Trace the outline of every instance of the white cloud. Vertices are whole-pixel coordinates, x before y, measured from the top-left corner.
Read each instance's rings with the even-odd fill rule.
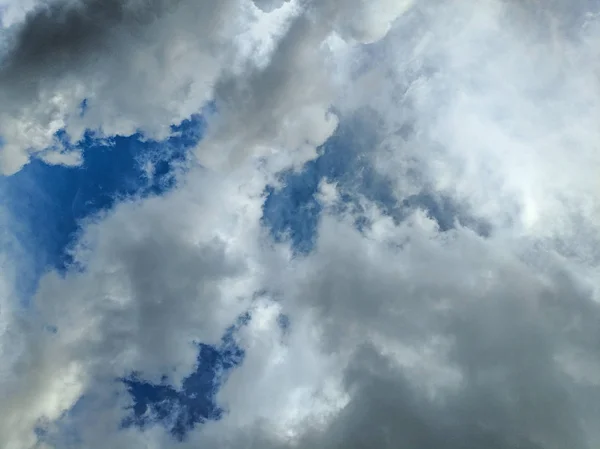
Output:
[[[307,2],[284,2],[258,3],[263,12],[248,1],[238,0],[193,2],[185,0],[163,0],[151,3],[84,0],[68,3],[56,0],[36,9],[21,22],[14,23],[4,32],[8,46],[0,71],[0,83],[3,87],[0,134],[4,140],[1,156],[3,173],[13,173],[26,163],[30,155],[52,146],[55,132],[63,127],[76,142],[88,127],[108,134],[131,134],[139,130],[156,139],[169,134],[169,126],[198,111],[208,101],[216,99],[226,119],[220,130],[198,153],[218,165],[223,143],[228,145],[234,163],[245,155],[289,148],[297,150],[296,165],[314,154],[314,147],[330,136],[338,122],[329,110],[335,93],[329,81],[331,66],[327,65],[327,52],[319,48],[332,32],[340,31],[344,37],[361,41],[374,41],[384,36],[393,21],[408,8],[410,2]],[[265,49],[273,47],[273,37],[280,37],[268,65],[264,63]],[[88,107],[84,116],[80,115],[79,104],[85,97]],[[231,127],[236,127],[237,140],[231,138]],[[280,31],[290,21],[287,32]],[[242,121],[244,132],[239,132]]]
[[[249,196],[256,187],[251,180],[244,183],[216,179],[207,172],[195,172],[197,178],[186,179],[185,188],[162,197],[121,205],[99,221],[89,223],[74,253],[75,263],[84,267],[83,271],[71,270],[66,277],[51,272],[43,278],[31,308],[22,318],[14,317],[3,334],[5,340],[19,339],[16,345],[8,344],[2,361],[9,364],[0,382],[3,388],[3,399],[0,409],[5,418],[0,433],[3,446],[13,448],[31,447],[34,443],[33,428],[41,420],[53,421],[72,406],[84,391],[94,391],[96,383],[112,392],[117,377],[129,376],[134,369],[145,379],[159,383],[164,374],[176,385],[195,368],[198,342],[217,343],[227,327],[249,307],[253,292],[258,289],[254,254],[260,241],[261,190],[255,191],[253,200]],[[45,330],[48,326],[57,328],[56,335]]]
[[[248,3],[181,3],[175,11],[122,40],[124,46],[109,57],[99,51],[100,62],[56,78],[5,113],[45,147],[55,128],[65,126],[76,135],[88,126],[101,126],[106,133],[129,132],[139,127],[157,135],[214,96],[219,112],[197,150],[198,158],[221,171],[192,167],[174,191],[162,197],[122,203],[111,212],[86,223],[73,254],[78,265],[64,276],[51,272],[44,276],[29,314],[19,315],[9,278],[2,271],[0,301],[1,362],[0,441],[9,449],[36,448],[35,425],[46,424],[48,445],[61,449],[75,432],[87,449],[197,447],[299,448],[430,447],[470,448],[586,449],[598,443],[598,309],[597,132],[593,119],[598,105],[594,58],[597,29],[593,18],[583,29],[558,1],[550,9],[492,0],[481,3],[422,1],[404,13],[405,4],[386,2],[256,2],[267,14]],[[357,203],[343,205],[335,180],[323,180],[318,197],[324,207],[312,253],[295,256],[286,243],[274,244],[261,224],[264,187],[279,171],[314,157],[314,147],[328,138],[339,121],[365,109],[378,138],[374,146],[360,149],[392,183],[398,204],[417,191],[446,196],[493,229],[486,238],[461,225],[442,232],[435,217],[418,208],[399,221],[349,187]],[[179,444],[161,427],[119,429],[129,399],[115,378],[138,370],[143,378],[156,382],[164,373],[177,386],[197,362],[193,341],[212,343],[247,309],[253,318],[235,337],[247,354],[220,390],[217,401],[228,410],[222,420],[201,425]],[[6,160],[28,157],[16,132]],[[91,97],[89,112],[82,118],[69,115],[83,95]],[[554,35],[532,19],[536,10],[556,23]],[[240,43],[246,34],[259,48],[257,57],[249,56],[254,45]],[[290,318],[290,327],[282,331],[277,318],[282,313]],[[43,329],[46,324],[58,327],[55,335]],[[264,156],[260,164],[246,154]],[[81,60],[75,52],[63,61]],[[100,32],[102,44],[114,42]]]
[[[39,2],[38,0],[0,0],[0,23],[2,27],[7,28],[14,24],[23,20],[28,11],[32,11]]]
[[[597,341],[596,331],[590,332],[599,310],[586,289],[564,274],[559,264],[549,272],[514,255],[519,252],[502,240],[485,240],[464,228],[441,235],[434,224],[420,214],[398,226],[388,218],[370,214],[375,226],[362,235],[352,224],[353,215],[341,220],[331,215],[322,219],[316,251],[274,273],[283,309],[299,327],[305,341],[286,362],[291,372],[262,388],[266,367],[283,359],[278,351],[272,351],[270,358],[255,366],[241,366],[239,376],[230,378],[241,406],[246,388],[253,397],[248,415],[262,416],[261,405],[267,406],[272,420],[284,418],[277,401],[284,397],[289,411],[294,403],[294,387],[285,383],[304,371],[304,379],[312,379],[314,389],[324,385],[327,377],[319,372],[323,369],[344,385],[340,395],[348,394],[348,402],[321,430],[299,421],[308,427],[289,443],[281,443],[273,423],[260,427],[268,436],[256,437],[256,448],[264,439],[278,441],[273,447],[364,447],[394,447],[401,441],[410,449],[456,441],[456,447],[509,446],[519,443],[525,447],[587,447],[585,424],[598,418],[579,401],[587,386],[564,374],[568,368],[555,360],[564,350],[586,360],[597,360],[591,341]],[[310,334],[320,336],[318,347],[312,350],[321,356],[311,362],[301,355],[310,344]],[[241,427],[240,438],[247,438],[247,428]],[[261,358],[270,351],[263,349],[256,354]],[[311,316],[306,328],[302,316]],[[228,418],[214,427],[228,425]],[[552,257],[544,252],[537,257]],[[309,406],[304,410],[319,413]]]
[[[178,122],[197,111],[210,99],[212,87],[221,69],[232,58],[231,38],[243,32],[239,26],[250,12],[239,1],[214,2],[166,1],[137,5],[133,2],[100,2],[88,0],[62,8],[60,2],[51,2],[49,8],[36,10],[23,24],[16,24],[6,34],[14,37],[14,43],[4,59],[0,77],[0,83],[4,85],[1,114],[3,126],[0,133],[5,141],[3,151],[3,171],[9,173],[19,169],[27,161],[29,153],[41,151],[52,144],[54,131],[64,127],[75,140],[80,138],[85,128],[100,129],[108,135],[133,133],[140,129],[153,138],[168,134],[170,124]],[[79,112],[79,104],[84,98],[88,99],[88,108],[83,118]]]
[[[598,163],[596,143],[600,137],[591,122],[600,104],[595,78],[598,22],[570,24],[568,17],[556,13],[562,2],[541,12],[537,22],[532,12],[511,2],[486,2],[486,6],[475,8],[462,3],[421,10],[405,20],[405,29],[416,29],[420,22],[422,30],[410,36],[400,26],[395,37],[379,48],[382,64],[363,74],[359,84],[366,92],[360,99],[375,109],[385,123],[381,130],[386,143],[378,154],[380,167],[399,183],[400,196],[407,192],[406,178],[414,179],[416,166],[422,181],[435,191],[443,192],[471,205],[495,225],[517,227],[525,234],[564,233],[574,225],[567,216],[579,214],[587,224],[596,222],[598,214],[595,198],[598,187],[594,168]],[[398,172],[413,174],[399,177]]]

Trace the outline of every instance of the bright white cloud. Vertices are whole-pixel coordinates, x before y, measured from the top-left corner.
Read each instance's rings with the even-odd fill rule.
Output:
[[[40,3],[38,0],[0,0],[0,23],[2,27],[7,28],[16,23],[22,21],[27,13],[35,8],[36,5]]]

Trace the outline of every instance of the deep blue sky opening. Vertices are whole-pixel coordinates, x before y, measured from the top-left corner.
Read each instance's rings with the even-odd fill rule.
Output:
[[[134,401],[130,414],[123,422],[123,427],[136,426],[141,428],[158,423],[166,425],[173,436],[179,440],[183,440],[190,429],[209,420],[219,420],[226,411],[216,403],[216,395],[220,386],[226,379],[231,370],[243,362],[245,351],[235,343],[235,333],[243,326],[247,325],[251,319],[251,315],[247,313],[240,317],[235,325],[230,327],[223,337],[219,346],[200,344],[196,371],[184,380],[181,390],[176,390],[165,382],[158,385],[143,381],[135,372],[128,379],[121,379],[125,384]]]
[[[76,237],[81,219],[111,208],[120,199],[162,194],[175,186],[174,169],[184,163],[188,152],[199,140],[204,132],[205,122],[201,116],[195,116],[172,128],[173,135],[164,142],[144,141],[139,134],[127,137],[117,136],[106,140],[98,139],[91,133],[86,133],[83,141],[76,144],[83,149],[83,165],[76,167],[67,167],[59,165],[49,165],[35,158],[19,172],[9,177],[1,177],[0,181],[9,201],[7,205],[12,215],[22,224],[19,239],[33,262],[32,273],[22,273],[24,287],[26,292],[33,293],[36,287],[36,280],[48,267],[64,271],[72,261],[67,249]],[[150,161],[154,167],[153,175],[150,179],[143,167]],[[56,136],[70,146],[67,136],[62,131]]]
[[[299,253],[306,253],[311,251],[314,245],[317,227],[322,208],[316,197],[322,179],[337,183],[342,193],[342,202],[352,202],[357,199],[351,194],[360,189],[361,194],[385,208],[393,207],[395,202],[389,181],[378,175],[361,152],[363,148],[374,147],[378,142],[378,138],[372,127],[368,125],[372,119],[362,114],[357,115],[341,122],[335,133],[318,149],[319,157],[307,163],[300,172],[290,171],[281,174],[280,179],[283,187],[276,189],[270,185],[266,190],[267,196],[263,209],[263,222],[270,228],[272,236],[279,241],[289,239],[294,249]]]

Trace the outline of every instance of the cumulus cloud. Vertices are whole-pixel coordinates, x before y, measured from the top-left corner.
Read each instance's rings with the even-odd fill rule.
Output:
[[[596,131],[589,121],[598,107],[595,58],[598,23],[575,4],[574,11],[564,12],[562,2],[554,2],[543,8],[520,2],[491,2],[486,8],[470,8],[465,5],[449,5],[428,10],[424,8],[407,20],[407,29],[415,29],[417,23],[426,23],[423,32],[410,36],[410,44],[401,42],[406,32],[398,28],[397,39],[391,39],[378,50],[384,55],[382,66],[361,74],[361,87],[380,82],[386,87],[381,92],[393,91],[397,94],[391,101],[379,96],[369,101],[370,90],[362,97],[374,107],[384,121],[385,143],[377,154],[377,162],[384,172],[389,170],[394,179],[403,182],[396,170],[406,173],[419,166],[421,180],[435,190],[445,192],[474,206],[498,227],[519,225],[523,233],[542,233],[563,232],[567,216],[579,213],[591,221],[595,220],[596,181],[593,167],[597,166]],[[409,188],[406,184],[398,186],[402,192]],[[401,145],[404,152],[395,151]]]
[[[141,130],[151,137],[165,136],[169,131],[169,126],[198,111],[210,98],[211,88],[222,65],[232,56],[232,38],[241,32],[235,23],[250,13],[237,1],[215,2],[184,2],[180,1],[148,2],[127,1],[101,2],[88,1],[82,2],[53,1],[40,5],[27,14],[23,22],[12,25],[4,34],[8,43],[0,68],[2,91],[2,166],[5,173],[14,172],[27,162],[30,153],[42,151],[56,143],[54,136],[58,130],[65,129],[75,142],[81,138],[86,128],[101,131],[109,135],[118,134],[129,135]],[[81,115],[80,104],[85,98],[89,104],[85,114]]]
[[[238,184],[222,183],[219,196],[206,187],[216,187],[220,182],[207,174],[200,180],[190,180],[185,190],[138,204],[123,204],[98,222],[91,222],[74,250],[75,266],[65,277],[53,272],[43,278],[26,319],[10,319],[10,314],[3,315],[11,327],[2,335],[8,344],[10,335],[25,337],[14,345],[7,344],[4,361],[9,364],[2,379],[4,420],[0,439],[7,448],[31,447],[35,443],[34,427],[57,419],[77,401],[83,393],[99,382],[113,391],[116,377],[128,377],[134,368],[145,379],[159,383],[164,375],[175,386],[195,368],[198,342],[217,343],[226,328],[247,309],[256,287],[256,263],[249,257],[260,238],[260,190],[255,201],[237,192]],[[180,206],[188,211],[180,214]],[[195,208],[197,215],[189,214]]]
[[[86,221],[72,251],[74,262],[66,273],[46,272],[29,308],[23,310],[15,299],[8,269],[0,274],[0,416],[0,442],[9,449],[66,448],[74,440],[86,448],[406,448],[589,449],[598,444],[599,356],[597,150],[598,132],[593,120],[600,103],[596,83],[597,19],[587,2],[467,2],[259,1],[163,2],[53,3],[12,26],[14,41],[0,69],[2,85],[35,87],[5,92],[3,170],[15,170],[28,160],[30,149],[46,150],[54,129],[64,127],[77,137],[88,127],[126,134],[137,129],[163,136],[172,122],[213,99],[217,109],[187,171],[179,176],[177,188],[164,196],[124,202],[111,211]],[[366,139],[357,157],[391,185],[393,204],[366,198],[356,172],[342,186],[323,178],[317,196],[321,210],[313,251],[298,255],[288,242],[274,242],[261,220],[265,188],[283,170],[300,167],[335,130],[339,121],[367,116],[360,124],[377,138]],[[221,419],[198,426],[179,442],[162,426],[121,428],[131,402],[118,379],[135,371],[145,380],[178,386],[195,367],[198,342],[213,343],[245,312],[251,319],[232,336],[246,356],[221,387],[216,400],[226,411]],[[443,197],[472,220],[441,218],[414,198]],[[85,115],[72,113],[84,97],[92,99]],[[490,232],[482,233],[472,222],[488,223]]]
[[[240,143],[227,141],[232,157],[217,156],[221,151],[201,149],[200,154],[214,163],[235,161],[246,154],[260,154],[286,147],[296,147],[298,165],[315,153],[313,149],[329,136],[337,123],[330,109],[335,93],[326,73],[332,69],[327,53],[320,48],[333,31],[354,42],[373,42],[384,36],[395,19],[408,9],[410,2],[251,2],[239,0],[193,2],[184,0],[138,1],[112,1],[108,2],[55,0],[38,4],[25,15],[23,21],[14,23],[3,32],[6,42],[0,67],[1,102],[3,148],[1,153],[3,172],[11,174],[27,163],[29,155],[59,144],[54,135],[64,128],[76,142],[87,128],[109,134],[131,134],[140,130],[151,137],[163,137],[169,133],[169,126],[200,110],[205,103],[212,100],[222,103],[224,113],[230,109],[227,105],[233,102],[235,114],[230,111],[219,134],[230,136],[229,128],[239,121],[258,121],[245,129],[250,135],[236,139],[248,142],[242,151]],[[281,35],[266,67],[257,58]],[[84,99],[88,101],[85,115],[80,113],[80,104]],[[214,146],[221,146],[222,137],[215,137]],[[247,42],[255,42],[250,49]]]

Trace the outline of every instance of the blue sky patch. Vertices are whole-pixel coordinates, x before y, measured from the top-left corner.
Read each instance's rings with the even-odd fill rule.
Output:
[[[134,425],[143,428],[156,422],[166,425],[175,438],[183,440],[187,432],[197,425],[209,420],[219,420],[225,411],[215,403],[216,394],[220,386],[226,379],[228,373],[242,362],[244,357],[244,351],[236,345],[234,336],[239,327],[247,324],[251,318],[249,314],[245,314],[238,319],[237,324],[228,330],[218,347],[203,344],[199,344],[199,354],[197,360],[197,370],[184,380],[181,390],[177,390],[166,384],[156,385],[140,380],[134,372],[130,378],[122,380],[126,385],[135,403],[128,418],[122,423],[126,427]]]
[[[64,271],[71,261],[67,249],[78,233],[80,220],[112,207],[120,199],[138,196],[159,195],[175,186],[174,170],[184,162],[187,153],[200,139],[206,125],[201,116],[195,116],[172,128],[173,136],[163,142],[144,141],[139,134],[127,137],[118,136],[105,140],[98,140],[89,132],[78,146],[83,148],[83,164],[78,167],[67,167],[59,165],[49,165],[35,158],[19,172],[9,177],[0,177],[0,181],[9,201],[7,205],[11,213],[23,225],[20,234],[20,240],[33,259],[33,273],[21,273],[25,283],[32,283],[27,290],[31,293],[36,289],[35,280],[50,267]],[[62,132],[56,136],[69,144],[67,136]],[[150,162],[154,170],[149,178],[146,168]]]
[[[277,189],[271,186],[266,189],[267,196],[263,209],[263,222],[270,227],[273,236],[276,240],[289,239],[295,250],[301,253],[309,252],[314,245],[315,233],[321,211],[321,207],[316,198],[320,182],[324,179],[337,183],[342,192],[356,192],[358,188],[366,197],[382,205],[392,206],[395,202],[388,182],[376,173],[366,160],[361,150],[378,144],[377,136],[373,131],[373,127],[369,126],[371,119],[361,114],[342,122],[332,137],[318,149],[319,157],[307,163],[300,172],[290,171],[281,174],[282,188]],[[349,202],[353,196],[344,195]]]
[[[296,251],[300,253],[310,252],[314,246],[316,230],[321,212],[321,206],[316,198],[320,183],[323,179],[337,183],[343,203],[357,203],[356,191],[375,204],[397,221],[401,221],[417,208],[424,210],[429,216],[437,222],[441,231],[448,231],[458,224],[471,228],[484,237],[491,233],[490,225],[470,215],[466,207],[460,205],[445,196],[431,193],[426,190],[408,197],[399,203],[389,180],[376,172],[363,152],[365,148],[373,148],[379,144],[378,137],[375,131],[377,118],[374,112],[366,111],[342,122],[332,137],[319,150],[319,157],[307,163],[300,172],[290,170],[281,174],[280,179],[283,187],[279,188],[268,186],[266,190],[267,197],[263,209],[263,222],[270,228],[272,236],[278,241],[289,240]],[[356,224],[359,228],[369,224],[363,219],[359,219]]]

